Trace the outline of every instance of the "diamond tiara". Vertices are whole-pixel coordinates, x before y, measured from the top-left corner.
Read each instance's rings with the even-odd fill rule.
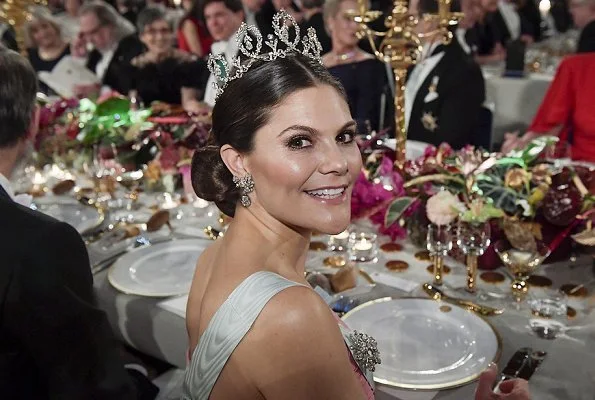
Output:
[[[242,77],[256,61],[272,61],[278,58],[284,58],[291,52],[300,53],[322,64],[321,54],[322,48],[317,38],[314,28],[308,28],[307,33],[300,41],[300,29],[295,19],[283,9],[274,15],[272,25],[275,35],[269,34],[265,41],[256,26],[242,23],[236,35],[239,50],[247,59],[242,63],[239,55],[233,58],[230,65],[223,54],[209,55],[208,62],[208,68],[215,78],[213,85],[216,91],[215,100],[219,97],[230,82]],[[263,43],[272,50],[267,53],[261,53]],[[296,32],[293,40],[290,39],[290,27]],[[302,50],[297,49],[301,40]],[[286,48],[278,48],[282,45]]]

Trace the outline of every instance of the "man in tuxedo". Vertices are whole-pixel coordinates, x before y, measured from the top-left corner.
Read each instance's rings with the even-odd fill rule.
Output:
[[[97,1],[83,4],[79,12],[80,27],[79,40],[93,46],[93,50],[88,55],[86,67],[95,73],[100,80],[104,90],[110,89],[125,95],[130,90],[129,81],[130,61],[135,57],[144,52],[144,47],[134,32],[134,27],[126,20],[118,15],[114,8],[104,2]],[[101,87],[90,85],[77,85],[74,92],[80,96],[89,96],[97,93]]]
[[[317,37],[322,47],[322,54],[325,54],[331,51],[332,46],[330,37],[326,30],[323,14],[323,10],[324,0],[301,0],[304,16],[304,20],[301,25],[304,34],[310,26],[315,29]]]
[[[237,56],[239,50],[235,35],[245,18],[244,9],[241,0],[205,0],[202,5],[202,11],[206,22],[207,28],[214,40],[211,50],[212,54],[219,54],[223,53],[228,63],[231,65],[231,60]],[[208,106],[213,107],[215,103],[215,90],[212,85],[216,78],[211,74],[208,79],[204,97],[204,101]]]
[[[577,28],[581,29],[581,31],[577,46],[577,53],[582,53],[595,52],[595,0],[570,0],[569,7],[572,18]]]
[[[485,98],[484,80],[480,68],[462,48],[457,39],[453,38],[447,46],[443,44],[441,35],[433,34],[424,38],[422,55],[416,66],[409,72],[405,93],[405,120],[408,127],[408,138],[436,145],[447,141],[455,150],[475,141],[475,137],[480,131],[480,111]],[[437,0],[420,0],[418,5],[419,13],[438,13]],[[423,33],[436,32],[437,21],[421,21],[417,28]]]
[[[2,398],[14,400],[28,399],[154,399],[157,389],[137,370],[125,369],[105,314],[94,305],[92,279],[87,252],[79,235],[71,226],[17,203],[8,178],[26,157],[37,130],[39,111],[35,104],[37,80],[35,72],[25,58],[12,51],[3,48],[0,53],[0,164],[0,393]]]

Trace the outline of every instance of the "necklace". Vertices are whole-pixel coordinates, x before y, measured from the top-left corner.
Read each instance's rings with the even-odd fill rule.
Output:
[[[352,59],[357,55],[357,51],[355,50],[352,51],[340,54],[335,54],[335,57],[338,62],[343,62],[348,61]]]

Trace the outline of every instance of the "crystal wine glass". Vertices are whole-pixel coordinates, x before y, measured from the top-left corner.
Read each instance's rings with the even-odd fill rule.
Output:
[[[517,304],[522,303],[528,293],[529,287],[527,281],[529,277],[543,262],[550,255],[550,250],[546,244],[540,241],[536,240],[535,249],[523,250],[513,247],[509,241],[504,239],[495,243],[494,248],[500,259],[512,273],[514,277],[511,287],[512,291],[512,296]]]
[[[452,249],[453,243],[450,225],[444,225],[428,224],[427,241],[427,249],[432,257],[434,266],[434,279],[433,284],[437,286],[441,286],[443,282],[442,276],[443,262],[443,257],[447,255],[450,250]]]
[[[458,221],[456,237],[457,245],[466,256],[467,270],[467,281],[466,290],[470,293],[476,293],[477,273],[478,257],[484,254],[490,243],[490,236],[491,234],[489,222],[470,222]]]

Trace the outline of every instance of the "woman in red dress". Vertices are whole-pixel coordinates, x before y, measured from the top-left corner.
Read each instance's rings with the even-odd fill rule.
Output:
[[[595,162],[595,90],[595,53],[586,53],[567,57],[562,61],[543,101],[527,133],[520,138],[513,134],[507,134],[505,142],[502,147],[503,152],[526,145],[531,140],[537,136],[546,134],[559,136],[561,143],[570,143],[571,159],[576,160]]]
[[[178,47],[182,50],[194,54],[199,57],[206,57],[210,52],[210,48],[213,40],[201,19],[200,12],[200,4],[199,0],[184,0],[182,4],[187,13],[180,22],[177,34]]]

